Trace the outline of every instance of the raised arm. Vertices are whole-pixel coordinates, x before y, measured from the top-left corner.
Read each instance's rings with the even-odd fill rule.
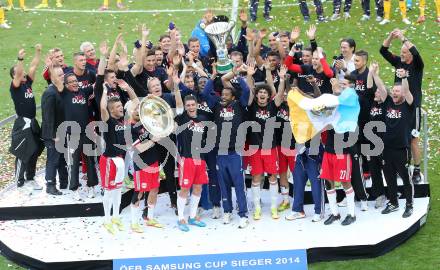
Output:
[[[35,77],[35,74],[39,64],[41,57],[42,44],[36,44],[35,47],[35,54],[34,58],[31,63],[30,66],[28,75],[31,80],[34,81]]]
[[[388,95],[388,93],[384,84],[382,80],[379,75],[379,66],[377,63],[373,63],[370,65],[370,69],[372,73],[373,81],[376,85],[377,87],[377,91],[379,91],[381,101],[384,102]]]
[[[134,65],[131,69],[133,76],[136,76],[142,72],[143,68],[143,61],[147,51],[147,45],[146,47],[147,39],[147,38],[149,34],[149,29],[146,28],[145,25],[142,25],[141,30],[141,46],[137,51],[136,57],[136,61]]]
[[[15,70],[12,83],[14,84],[12,85],[16,88],[20,87],[22,78],[23,78],[24,74],[24,67],[23,63],[25,55],[25,51],[24,49],[20,49],[18,53],[17,58],[18,61],[15,67]]]
[[[242,107],[247,107],[248,102],[250,93],[250,90],[246,82],[243,78],[239,77],[238,78],[238,82],[239,80],[240,87],[242,90],[242,92],[240,98],[240,103]]]
[[[254,56],[258,67],[262,66],[264,63],[264,61],[260,54],[261,52],[262,41],[267,34],[267,30],[266,29],[262,29],[258,32],[260,33],[257,35],[256,43],[254,49]]]
[[[122,33],[121,34],[120,32],[116,38],[109,56],[108,62],[108,66],[107,68],[111,70],[117,71],[117,67],[115,62],[118,45],[119,45],[122,39]]]
[[[270,68],[270,64],[268,60],[269,59],[266,59],[264,67],[265,67],[265,71],[266,73],[265,75],[267,84],[268,84],[271,89],[271,98],[273,98],[274,97],[276,93],[276,89],[275,88],[272,74]]]
[[[249,107],[252,103],[254,98],[254,94],[255,88],[253,75],[255,74],[256,70],[255,63],[254,61],[250,61],[248,64],[247,69],[247,76],[246,80],[250,90],[249,92],[248,105]]]
[[[98,66],[97,75],[104,75],[107,64],[108,48],[107,42],[106,41],[102,41],[99,48],[100,52],[100,61]]]
[[[230,80],[234,78],[235,74],[234,75],[234,71],[231,71],[227,73],[222,76],[221,79],[223,86],[226,87],[233,88],[232,84],[231,84]],[[235,69],[235,68],[236,67],[232,68]]]
[[[400,30],[398,29],[396,29],[392,31],[384,41],[381,48],[380,49],[380,53],[384,58],[387,61],[392,65],[394,66],[397,65],[400,60],[394,55],[389,51],[389,48],[393,39],[397,38],[397,36]]]
[[[138,98],[136,94],[133,89],[128,83],[121,79],[118,79],[117,81],[118,85],[123,91],[127,92],[128,96],[129,96],[130,100],[133,100]]]
[[[282,65],[279,72],[278,73],[280,80],[277,93],[276,94],[274,98],[274,100],[276,107],[278,107],[282,104],[283,100],[285,87],[285,83],[287,71],[287,67],[284,65]]]
[[[408,74],[409,72],[403,69],[397,69],[396,72],[397,77],[401,78],[402,82],[402,91],[403,95],[405,98],[406,102],[410,105],[412,105],[413,101],[413,96],[410,91],[409,88],[408,80],[407,79],[409,74]]]
[[[309,29],[306,32],[307,37],[309,38],[311,47],[312,49],[312,54],[316,49],[317,51],[318,46],[316,40],[316,31],[317,29],[315,25],[310,25]]]
[[[172,77],[174,88],[174,93],[176,105],[176,111],[182,111],[184,110],[184,106],[181,95],[179,87],[180,80],[178,75],[178,71],[177,70],[173,72]]]
[[[330,78],[334,77],[334,73],[333,71],[328,64],[325,57],[323,53],[323,51],[321,47],[317,47],[319,48],[317,49],[321,64],[322,64],[324,75],[325,73],[326,77]]]
[[[102,121],[107,122],[110,116],[109,115],[107,108],[107,98],[108,100],[107,93],[108,90],[105,84],[104,83],[102,87],[103,89],[103,93],[101,97],[100,103],[100,107],[101,119]]]

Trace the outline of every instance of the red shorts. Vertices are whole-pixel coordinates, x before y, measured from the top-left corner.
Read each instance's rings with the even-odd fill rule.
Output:
[[[134,184],[134,190],[138,192],[147,192],[160,186],[159,169],[158,162],[156,162],[146,167],[141,170],[135,172],[133,176]]]
[[[252,176],[259,175],[264,173],[273,174],[278,174],[279,170],[278,161],[278,155],[277,148],[273,148],[271,149],[257,150],[254,154],[250,156],[250,165],[251,167],[250,172]]]
[[[351,182],[351,176],[352,162],[350,154],[343,154],[337,155],[332,153],[324,152],[322,164],[322,172],[320,178],[331,181],[342,182]]]
[[[248,166],[250,163],[250,157],[246,155],[243,155],[242,158],[242,168],[243,170],[247,170]],[[245,143],[243,151],[248,151],[249,149],[249,144],[247,143]]]
[[[194,184],[208,184],[208,178],[206,164],[205,160],[188,158],[181,157],[178,163],[179,184],[181,188],[185,188],[189,189]]]
[[[102,188],[108,190],[112,190],[116,188],[120,188],[122,186],[122,182],[120,183],[116,183],[115,180],[117,168],[112,159],[112,158],[101,155],[99,161],[99,167],[100,171],[101,183]]]
[[[278,153],[279,169],[279,173],[286,173],[289,168],[292,173],[293,173],[295,167],[296,157],[296,150],[279,146],[277,148]]]

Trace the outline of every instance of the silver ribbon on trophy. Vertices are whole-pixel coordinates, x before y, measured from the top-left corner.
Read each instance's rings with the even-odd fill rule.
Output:
[[[235,21],[231,21],[227,22],[215,22],[210,24],[206,26],[204,30],[216,47],[217,59],[217,73],[224,74],[232,70],[233,65],[231,61],[228,56],[228,51],[226,45],[226,41],[235,24]]]

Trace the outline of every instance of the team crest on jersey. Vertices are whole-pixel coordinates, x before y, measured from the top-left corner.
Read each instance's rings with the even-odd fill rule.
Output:
[[[142,183],[142,185],[141,185],[143,189],[147,188],[147,184],[146,183]]]
[[[188,179],[184,179],[183,182],[184,185],[188,185],[189,184],[189,180]]]
[[[377,107],[372,107],[370,111],[370,115],[374,117],[374,116],[381,115],[382,115],[382,109]]]
[[[281,108],[277,113],[277,117],[281,118],[285,121],[287,122],[290,121],[289,118],[289,112],[286,110]]]
[[[401,111],[397,109],[395,109],[389,108],[387,111],[387,118],[393,119],[397,119],[401,118]]]
[[[86,104],[86,100],[83,95],[77,95],[72,98],[72,103],[75,104]]]
[[[25,94],[25,98],[34,98],[34,96],[31,88],[27,88]]]
[[[188,130],[195,132],[203,133],[204,131],[204,125],[202,123],[193,121],[191,120],[188,124]]]
[[[256,113],[256,118],[264,120],[268,120],[266,119],[270,118],[270,112],[266,109],[259,109]]]
[[[233,108],[230,106],[226,108],[222,108],[220,112],[220,117],[225,118],[232,118],[235,114]]]

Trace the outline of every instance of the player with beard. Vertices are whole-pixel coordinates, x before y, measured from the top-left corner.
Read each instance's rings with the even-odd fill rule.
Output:
[[[407,121],[413,116],[413,111],[415,108],[414,99],[409,88],[408,75],[408,71],[401,68],[396,70],[396,75],[400,80],[400,82],[395,82],[390,95],[387,92],[384,87],[378,88],[383,105],[382,108],[386,111],[385,118],[386,131],[383,137],[384,147],[383,155],[384,165],[383,170],[388,189],[388,197],[389,201],[386,207],[381,214],[388,214],[399,209],[397,181],[397,173],[402,178],[403,184],[403,193],[406,200],[406,206],[402,217],[407,218],[413,214],[413,185],[409,178],[408,167],[410,160],[410,151],[409,153],[410,144],[408,135],[411,128],[411,121]]]
[[[372,183],[371,194],[376,199],[375,204],[375,209],[382,208],[385,204],[386,200],[385,191],[382,174],[383,166],[383,155],[382,153],[379,155],[373,155],[367,156],[367,160],[369,169],[371,174]],[[376,90],[370,107],[369,116],[369,121],[371,122],[384,123],[385,119],[385,115],[384,110],[382,107],[383,103],[380,97],[380,90]],[[385,87],[383,83],[378,74],[379,70],[377,63],[374,63],[370,65],[367,81],[367,89],[373,89],[374,84],[378,87]],[[383,140],[383,132],[373,131],[376,136],[377,140]],[[374,146],[374,141],[366,139],[366,142],[371,146],[371,150]]]
[[[415,109],[413,111],[414,115],[410,120],[412,124],[412,130],[410,130],[411,138],[411,149],[414,166],[412,178],[413,183],[420,183],[422,179],[420,171],[421,156],[419,148],[419,139],[421,122],[422,85],[424,64],[420,54],[414,44],[409,41],[403,34],[401,30],[395,28],[384,41],[380,51],[381,55],[392,65],[397,69],[401,68],[408,71],[409,75],[408,76],[409,90],[410,90],[414,100]],[[388,50],[393,39],[399,39],[402,43],[401,51],[399,56],[393,54]],[[397,82],[402,81],[396,74],[394,81]]]
[[[250,157],[251,172],[252,178],[252,191],[255,210],[253,216],[254,220],[261,220],[260,187],[262,177],[264,173],[270,174],[269,178],[271,203],[271,215],[274,220],[279,218],[277,207],[278,187],[277,175],[279,170],[278,163],[278,157],[275,136],[275,126],[266,126],[267,123],[275,125],[275,121],[271,122],[270,119],[274,120],[276,116],[278,109],[282,102],[285,84],[285,78],[287,71],[286,67],[282,66],[278,74],[280,81],[277,93],[272,101],[270,100],[272,93],[275,89],[270,76],[268,78],[268,85],[259,86],[250,92],[248,104],[248,108],[249,120],[256,124],[261,128],[258,132],[250,131],[249,151],[253,153]],[[248,73],[248,84],[252,90],[254,86],[252,77],[255,70],[254,64],[249,64]],[[255,97],[253,92],[255,90]]]
[[[104,153],[100,156],[99,162],[101,181],[101,185],[104,190],[103,202],[104,212],[104,227],[112,234],[116,234],[113,225],[116,225],[119,231],[123,231],[124,227],[122,221],[119,216],[119,212],[121,200],[121,192],[122,182],[126,174],[124,161],[125,151],[125,141],[124,132],[127,127],[124,118],[124,110],[121,102],[118,97],[112,97],[108,98],[107,94],[108,88],[104,83],[103,88],[103,93],[100,102],[100,108],[101,120],[109,125],[106,133],[104,132],[105,149]],[[127,92],[131,99],[137,98],[132,88],[125,82],[125,81],[121,80],[117,84]],[[110,219],[110,213],[113,208],[113,215]]]

